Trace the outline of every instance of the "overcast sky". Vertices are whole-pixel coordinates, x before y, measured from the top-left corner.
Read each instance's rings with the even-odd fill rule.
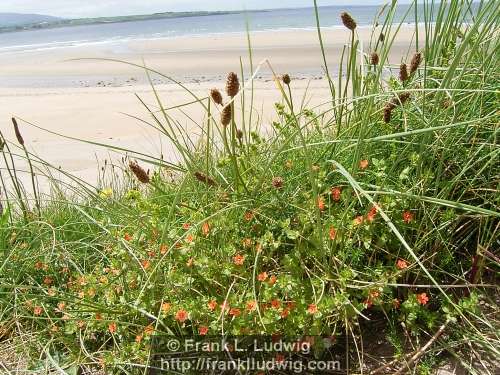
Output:
[[[93,17],[119,15],[144,14],[157,12],[199,10],[226,10],[255,9],[312,6],[313,0],[0,0],[0,12],[33,13],[75,18],[82,17]],[[381,4],[388,0],[318,0],[318,5],[352,5]]]

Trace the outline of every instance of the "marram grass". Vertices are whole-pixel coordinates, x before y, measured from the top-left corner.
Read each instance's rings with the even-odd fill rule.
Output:
[[[34,372],[75,371],[79,367],[103,368],[108,373],[144,373],[155,334],[183,336],[266,334],[335,336],[346,343],[343,348],[351,373],[430,373],[443,364],[454,363],[473,374],[494,374],[499,355],[498,286],[499,183],[498,110],[499,101],[498,24],[500,3],[459,1],[450,3],[413,3],[413,7],[426,7],[424,26],[419,25],[419,46],[409,46],[410,69],[401,80],[399,67],[386,64],[395,32],[392,17],[395,4],[389,6],[376,34],[381,36],[358,57],[355,15],[342,15],[343,24],[351,30],[346,76],[326,76],[333,91],[329,109],[308,108],[293,101],[294,83],[286,72],[274,78],[282,96],[270,138],[258,133],[259,118],[244,124],[235,104],[250,89],[236,73],[229,74],[226,87],[227,101],[217,89],[189,103],[204,107],[207,116],[199,121],[204,135],[196,143],[178,129],[168,109],[159,102],[163,118],[153,111],[159,131],[176,146],[184,161],[170,165],[157,156],[132,153],[121,161],[122,174],[96,188],[73,177],[75,196],[64,195],[62,182],[52,179],[54,196],[33,201],[18,179],[17,157],[24,155],[37,172],[55,169],[29,152],[29,139],[19,146],[2,138],[2,215],[0,219],[0,340],[13,346]],[[381,341],[389,353],[382,358],[371,353]],[[474,9],[474,22],[465,24],[461,20]],[[17,118],[13,126],[30,125]],[[326,62],[327,50],[317,55]],[[431,8],[439,16],[430,19]],[[152,174],[143,169],[149,162]]]

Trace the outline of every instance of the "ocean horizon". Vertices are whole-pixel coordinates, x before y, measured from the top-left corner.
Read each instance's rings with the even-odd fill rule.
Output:
[[[126,42],[132,40],[145,40],[189,36],[204,36],[212,34],[222,34],[246,32],[247,23],[249,32],[316,29],[316,23],[314,7],[304,8],[252,11],[237,13],[182,17],[106,23],[66,26],[18,31],[0,33],[0,53],[6,53],[41,50],[70,47],[79,47],[87,45]],[[351,13],[360,27],[372,27],[382,6],[326,6],[320,8],[320,14],[321,26],[326,29],[343,27],[339,15],[343,10]],[[398,5],[394,19],[396,23],[403,22],[411,23],[415,21],[414,11],[408,9],[409,5]]]

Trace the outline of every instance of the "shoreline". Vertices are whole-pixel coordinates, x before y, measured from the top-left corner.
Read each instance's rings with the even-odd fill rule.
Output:
[[[243,59],[244,66],[248,66],[248,57],[247,34],[236,32],[228,34],[214,34],[210,36],[155,38],[122,42],[105,43],[84,47],[60,47],[49,50],[1,53],[2,61],[2,70],[0,74],[0,89],[5,88],[107,87],[130,86],[147,83],[144,72],[130,65],[106,62],[98,59],[122,60],[141,65],[143,61],[151,68],[167,74],[178,81],[189,83],[196,83],[223,80],[226,73],[230,71],[240,72],[239,57]],[[251,34],[251,39],[254,65],[267,58],[277,72],[287,72],[301,79],[319,79],[323,74],[320,49],[316,31],[290,30],[279,32],[256,32]],[[349,31],[344,29],[323,30],[323,37],[327,54],[328,63],[332,72],[336,71],[340,54],[349,39]],[[388,61],[393,64],[399,64],[401,60],[409,51],[414,31],[414,27],[403,27],[393,45]],[[363,44],[363,51],[368,54],[370,41],[373,37],[371,28],[358,30],[358,35]],[[270,72],[263,71],[259,79],[272,79]],[[158,84],[165,83],[157,77]],[[248,77],[248,67],[245,72]]]

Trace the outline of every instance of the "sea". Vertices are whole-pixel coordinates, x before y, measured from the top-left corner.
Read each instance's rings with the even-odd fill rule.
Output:
[[[251,11],[239,13],[171,18],[96,24],[68,26],[42,29],[35,29],[0,33],[0,53],[51,49],[65,47],[77,47],[94,44],[116,43],[133,40],[205,35],[210,34],[237,33],[245,32],[248,28],[251,32],[312,29],[316,28],[316,22],[314,8],[301,8],[297,9],[283,9],[259,11]],[[327,6],[320,8],[320,16],[321,26],[325,28],[337,28],[342,26],[339,14],[344,11],[350,12],[360,27],[371,27],[381,8],[377,6]],[[395,20],[399,22],[403,19],[408,10],[408,5],[400,5],[396,10]],[[407,22],[414,22],[414,13],[411,10]]]
[[[94,44],[116,43],[133,40],[164,38],[186,36],[198,36],[210,34],[239,33],[246,32],[247,28],[250,32],[316,29],[315,8],[303,8],[267,10],[224,14],[155,19],[120,22],[78,25],[49,28],[38,28],[12,32],[0,32],[0,53],[51,49],[65,47],[77,47]],[[372,27],[381,14],[382,6],[324,6],[319,8],[321,28],[338,28],[343,27],[339,15],[345,11],[351,14],[355,19],[359,27]],[[393,22],[415,23],[415,13],[414,8],[410,9],[410,5],[399,4],[395,11]],[[417,22],[423,22],[423,6],[417,7]],[[472,8],[476,8],[475,3]]]

